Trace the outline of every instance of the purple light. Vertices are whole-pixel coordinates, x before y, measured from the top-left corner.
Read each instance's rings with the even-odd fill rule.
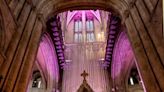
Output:
[[[93,18],[97,19],[101,24],[101,19],[100,14],[98,9],[97,11],[91,10],[75,10],[77,11],[68,12],[67,17],[67,27],[71,21],[78,20],[82,20],[82,15],[85,15],[85,18],[83,19],[92,20]]]
[[[54,22],[50,23],[53,27],[57,26],[58,25]]]
[[[127,36],[125,32],[122,32],[119,36],[118,41],[114,44],[116,44],[114,48],[113,54],[113,58],[112,62],[114,62],[112,66],[112,75],[113,79],[119,76],[120,76],[122,67],[122,64],[126,62],[126,64],[132,61],[133,58],[134,60],[134,57],[132,49],[129,41]]]
[[[107,51],[112,51],[114,49],[110,48],[107,48]]]
[[[114,35],[110,35],[109,38],[114,39],[116,37]]]
[[[113,47],[115,45],[111,44],[108,44],[108,47]]]
[[[39,69],[41,69],[40,71],[44,72],[43,73],[42,77],[45,78],[46,82],[47,80],[47,86],[54,86],[58,83],[59,79],[59,68],[57,59],[53,43],[51,40],[51,38],[46,32],[46,35],[45,33],[43,37],[42,35],[42,40],[39,46],[37,54],[37,62],[39,66]],[[54,85],[49,85],[52,84]]]
[[[109,39],[111,40],[107,41],[110,43],[114,43],[114,40]]]
[[[117,21],[112,21],[111,24],[115,24],[119,22]]]
[[[111,25],[110,29],[115,29],[116,27],[117,26]]]
[[[54,32],[53,35],[55,36],[59,36],[59,33],[58,32]]]
[[[61,39],[59,37],[55,37],[54,40],[57,41]]]
[[[57,27],[52,27],[54,28],[50,28],[55,32],[58,31]]]
[[[61,43],[62,42],[59,41],[55,42],[56,45],[60,45]]]
[[[116,32],[117,31],[112,31],[111,29],[110,34],[115,34]]]
[[[57,52],[62,52],[61,48],[60,50],[57,50]]]

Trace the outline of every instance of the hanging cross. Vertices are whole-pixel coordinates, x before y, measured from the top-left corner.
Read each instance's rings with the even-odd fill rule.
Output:
[[[88,77],[88,73],[86,73],[85,69],[81,75],[84,79],[85,82],[86,80],[87,75]]]

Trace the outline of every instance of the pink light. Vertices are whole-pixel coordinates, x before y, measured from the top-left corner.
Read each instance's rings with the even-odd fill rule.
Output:
[[[119,36],[119,37],[114,48],[113,55],[113,61],[111,62],[114,62],[114,65],[112,65],[112,70],[113,68],[112,72],[113,76],[112,74],[113,79],[118,76],[120,76],[122,67],[122,65],[124,62],[128,63],[132,61],[133,58],[134,60],[134,56],[130,43],[130,41],[129,41],[127,36],[125,32],[122,32]]]
[[[49,35],[47,34],[46,34],[42,37],[42,41],[40,43],[37,55],[37,62],[39,66],[40,64],[40,68],[44,75],[45,76],[41,76],[46,78],[45,79],[47,82],[47,86],[52,87],[56,85],[58,83],[59,79],[59,68],[57,59],[53,44]]]
[[[100,15],[99,10],[94,11],[96,10],[76,10],[71,12],[69,11],[68,10],[67,17],[67,27],[68,25],[71,21],[77,20],[81,20],[83,15],[84,12],[85,18],[85,19],[89,19],[90,20],[94,18],[97,19],[101,24],[101,19]]]

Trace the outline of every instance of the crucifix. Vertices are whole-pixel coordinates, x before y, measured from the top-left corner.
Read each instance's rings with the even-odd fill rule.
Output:
[[[87,75],[88,77],[88,73],[86,73],[85,69],[81,75],[84,79],[85,82],[86,80]]]

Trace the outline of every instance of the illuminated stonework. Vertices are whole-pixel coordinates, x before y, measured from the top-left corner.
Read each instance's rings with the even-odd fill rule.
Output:
[[[77,11],[71,11],[73,12],[68,11],[67,14],[67,22],[66,26],[62,25],[64,37],[65,45],[65,58],[67,62],[66,63],[64,67],[63,81],[62,88],[62,92],[77,92],[77,91],[81,84],[83,80],[80,75],[85,69],[86,71],[89,75],[86,79],[88,83],[93,90],[95,92],[109,92],[110,88],[109,83],[109,77],[107,71],[101,64],[102,60],[105,56],[106,44],[105,34],[107,33],[106,27],[108,15],[110,13],[107,13],[103,11],[95,10],[97,11],[91,10],[81,10]],[[61,21],[66,17],[61,16],[65,14],[66,13],[62,13],[61,15],[60,13]],[[77,26],[75,25],[78,20],[79,24]],[[77,33],[78,36],[80,37],[75,39]],[[80,40],[75,40],[77,39],[82,39]],[[106,18],[101,18],[104,17]],[[78,30],[80,31],[75,31]]]

